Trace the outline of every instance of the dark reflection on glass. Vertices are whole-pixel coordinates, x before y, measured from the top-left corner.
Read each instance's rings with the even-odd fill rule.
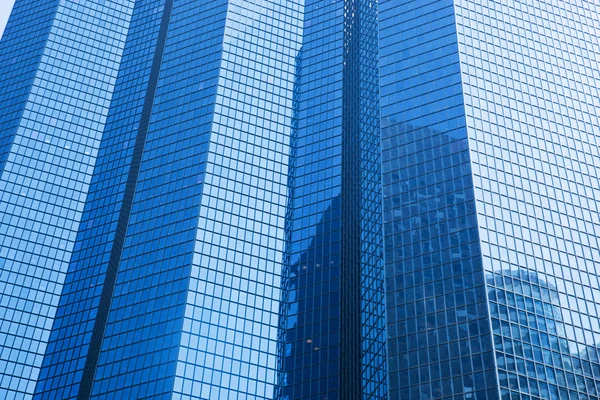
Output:
[[[384,399],[386,395],[383,289],[380,164],[377,63],[377,2],[370,0],[337,1],[312,0],[305,4],[305,34],[298,66],[295,99],[295,125],[292,137],[290,163],[290,200],[287,219],[287,250],[282,279],[282,292],[277,399]]]
[[[286,295],[282,318],[282,373],[281,392],[278,398],[287,399],[297,399],[311,396],[317,393],[334,400],[339,396],[340,354],[340,282],[341,232],[340,228],[341,206],[341,199],[339,195],[331,201],[329,206],[323,213],[307,248],[298,255],[284,274],[283,289]]]
[[[389,399],[498,399],[498,389],[492,344],[473,186],[455,22],[455,3],[450,0],[401,3],[389,1],[380,3],[380,32],[383,202],[388,350]]]
[[[438,124],[440,130],[397,123],[391,118],[383,120],[384,229],[386,270],[390,399],[428,399],[458,395],[462,398],[497,398],[497,384],[493,357],[483,272],[464,123],[464,117],[458,108],[455,121]]]

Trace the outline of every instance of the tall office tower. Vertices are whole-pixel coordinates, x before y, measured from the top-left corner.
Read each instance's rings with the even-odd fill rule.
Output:
[[[509,1],[438,0],[434,1],[381,1],[380,11],[381,96],[384,203],[384,231],[387,298],[390,399],[598,399],[600,386],[599,252],[600,220],[598,212],[600,149],[598,109],[600,105],[600,18],[598,2],[569,0]]]
[[[73,255],[34,399],[273,399],[276,376],[278,320],[286,206],[289,144],[291,129],[296,57],[300,47],[302,6],[300,1],[258,0],[136,0],[116,88]]]
[[[290,163],[290,199],[287,222],[287,245],[282,283],[280,373],[276,400],[323,399],[384,399],[386,395],[383,279],[382,252],[377,50],[377,2],[370,0],[309,0],[305,2],[302,50],[298,58],[295,98],[295,115]]]
[[[212,0],[50,1],[18,0],[0,49],[4,62],[0,67],[0,234],[0,345],[0,394],[8,398],[44,399],[386,399],[600,399],[599,243],[600,149],[597,141],[600,74],[600,7],[588,0],[491,1],[459,0],[382,0],[379,9],[375,0]],[[383,267],[385,271],[387,325],[383,308]]]
[[[131,12],[131,0],[48,1],[17,0],[0,45],[0,399],[25,399],[33,393],[65,275],[71,256],[100,140],[104,127]]]

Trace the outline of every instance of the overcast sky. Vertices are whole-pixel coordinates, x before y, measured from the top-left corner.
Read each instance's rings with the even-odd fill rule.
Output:
[[[4,31],[5,26],[9,16],[14,3],[14,0],[0,0],[0,38],[1,38]]]

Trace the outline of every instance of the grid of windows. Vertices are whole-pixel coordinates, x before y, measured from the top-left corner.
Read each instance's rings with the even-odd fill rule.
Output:
[[[144,114],[150,79],[140,79],[141,76],[150,76],[155,57],[161,22],[164,12],[164,2],[153,0],[136,1],[116,85],[101,144],[72,258],[67,275],[36,390],[35,399],[70,399],[78,396],[86,362],[90,351],[97,354],[101,338],[92,343],[92,337],[100,311],[99,307],[107,308],[110,300],[102,299],[107,275],[110,270],[111,254],[117,250],[116,237],[125,234],[119,226],[120,218],[127,220],[126,199],[131,198],[129,176],[136,173],[130,169],[134,158],[139,156],[137,148],[144,140],[144,131],[140,134]]]
[[[290,175],[290,199],[287,230],[287,250],[282,284],[283,296],[280,344],[280,377],[276,398],[283,399],[385,397],[383,330],[383,310],[380,221],[378,217],[380,204],[377,88],[376,23],[377,3],[370,1],[309,1],[305,3],[303,44],[297,71],[295,117]]]
[[[175,381],[174,399],[256,400],[273,398],[276,375],[277,335],[288,167],[296,55],[299,50],[302,8],[299,1],[255,0],[229,0],[220,73],[197,232]]]
[[[21,0],[15,4],[0,44],[0,52],[2,59],[0,66],[0,112],[2,116],[0,120],[0,171],[2,171],[10,150],[15,133],[19,126],[24,109],[44,50],[59,1]]]
[[[343,38],[344,5],[342,1],[309,0],[304,3],[304,35],[297,73],[295,123],[291,164],[288,240],[282,281],[283,299],[281,322],[281,359],[279,385],[276,398],[282,400],[320,398],[339,399],[341,322],[340,286],[341,266],[341,178]]]
[[[0,144],[0,238],[0,289],[1,297],[0,320],[0,398],[29,398],[34,389],[76,235],[113,89],[131,10],[131,2],[98,0],[84,2],[18,2],[2,42],[2,70],[0,124],[3,134]]]
[[[450,0],[430,1],[380,1],[380,36],[383,202],[388,334],[389,399],[498,399],[497,379],[495,370],[474,199],[464,109],[454,12],[454,1]]]
[[[475,190],[484,264],[486,272],[501,392],[503,399],[598,399],[600,391],[600,367],[598,349],[600,341],[599,298],[599,247],[600,221],[598,212],[600,149],[600,123],[598,119],[600,72],[600,48],[597,41],[600,33],[600,6],[594,1],[549,0],[531,1],[480,1],[458,0],[456,6],[459,45]]]
[[[281,253],[294,73],[294,53],[298,48],[300,6],[294,2],[283,8],[278,2],[217,1],[169,2],[137,1],[119,83],[88,204],[76,259],[70,268],[60,321],[53,333],[54,340],[45,360],[45,374],[38,388],[40,398],[79,396],[90,371],[94,375],[91,398],[260,398],[271,398],[274,384]],[[120,227],[129,195],[131,178],[135,192],[127,225]],[[155,94],[151,88],[157,54],[162,61]],[[122,254],[116,250],[119,234],[126,230]],[[136,158],[141,158],[138,175],[131,177]],[[99,314],[110,305],[105,328]],[[140,129],[149,115],[147,134]],[[161,35],[165,35],[164,55],[160,48]],[[96,369],[93,355],[101,347]],[[93,338],[99,326],[104,337]],[[148,85],[140,76],[150,76]],[[113,252],[118,257],[112,266]],[[145,109],[149,99],[154,105]]]
[[[387,377],[385,335],[385,306],[382,223],[381,149],[379,102],[378,23],[378,0],[356,1],[357,23],[358,42],[355,49],[359,56],[357,76],[358,88],[359,122],[358,171],[353,177],[360,176],[357,199],[359,199],[360,218],[361,268],[361,312],[362,382],[363,400],[387,399]]]
[[[158,10],[169,13],[166,26],[164,50],[140,166],[117,275],[91,392],[91,399],[137,398],[172,399],[188,289],[208,152],[214,105],[227,7],[227,1],[175,1]]]
[[[599,164],[600,6],[591,0],[379,0],[177,0],[19,0],[0,46],[0,259],[0,398],[30,398],[41,365],[36,398],[276,399],[349,398],[389,399],[600,399],[600,273]],[[390,388],[386,386],[386,339]],[[382,306],[385,281],[387,310]],[[379,84],[377,48],[381,55]]]

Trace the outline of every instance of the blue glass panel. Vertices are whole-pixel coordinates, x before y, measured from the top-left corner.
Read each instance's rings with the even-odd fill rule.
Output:
[[[290,166],[290,199],[286,232],[287,246],[282,286],[283,294],[280,329],[280,374],[276,399],[351,398],[385,398],[385,385],[383,285],[381,255],[381,190],[379,175],[379,132],[377,87],[376,21],[377,3],[372,1],[306,1],[304,17],[304,40],[297,68],[295,117]]]
[[[502,399],[598,399],[600,378],[598,347],[600,341],[599,298],[599,272],[600,249],[598,243],[599,153],[598,88],[600,77],[600,53],[597,48],[599,5],[591,1],[529,1],[481,2],[460,0],[456,2],[456,18],[474,186],[482,252],[487,284]]]
[[[195,242],[174,386],[174,398],[181,399],[272,400],[276,374],[276,347],[287,189],[288,157],[292,115],[295,62],[299,46],[301,8],[298,1],[258,0],[229,0],[227,9],[217,92],[214,108],[199,217],[194,228]]]
[[[456,399],[497,399],[498,393],[478,231],[466,126],[453,0],[437,1],[382,1],[380,5],[380,34],[383,197],[388,333],[388,362],[391,399],[414,399],[433,398]]]
[[[131,11],[132,1],[89,0],[85,2],[24,0],[17,2],[0,46],[0,345],[0,398],[31,398],[39,372],[81,217],[114,86]]]

